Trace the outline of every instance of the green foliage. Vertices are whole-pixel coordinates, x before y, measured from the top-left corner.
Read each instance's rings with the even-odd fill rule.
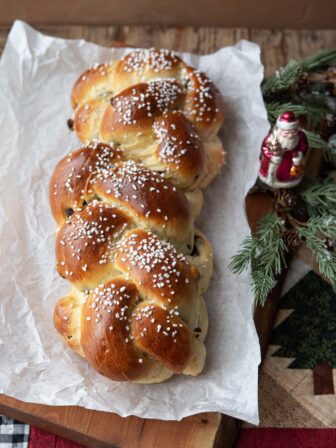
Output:
[[[287,367],[294,368],[313,369],[319,362],[324,361],[329,362],[333,368],[336,368],[336,352],[335,348],[336,332],[336,296],[331,287],[316,274],[311,271],[286,294],[281,303],[281,308],[295,310],[284,321],[273,330],[271,337],[270,344],[281,346],[272,356],[281,357],[294,358],[294,361]]]
[[[308,73],[320,70],[324,70],[336,62],[336,50],[325,50],[301,61],[291,61],[269,78],[264,80],[262,87],[262,91],[267,109],[269,121],[274,124],[278,116],[287,111],[292,111],[296,116],[306,118],[300,122],[304,125],[310,149],[322,149],[326,159],[336,164],[336,156],[332,153],[326,141],[318,134],[323,131],[327,112],[332,113],[329,98],[324,81],[323,73],[319,76],[308,77]],[[251,265],[252,285],[256,303],[263,304],[276,281],[276,277],[280,272],[285,263],[284,256],[287,248],[282,238],[285,229],[281,219],[273,211],[261,221],[256,233],[243,241],[240,251],[232,259],[230,265],[232,272],[239,274]],[[301,193],[307,205],[308,212],[311,217],[306,227],[300,228],[294,227],[299,237],[305,239],[307,245],[315,256],[320,272],[336,285],[336,256],[327,250],[325,245],[326,237],[336,241],[336,227],[334,219],[330,215],[336,215],[336,184],[329,180],[322,184],[311,187]]]
[[[229,268],[234,274],[240,274],[246,269],[247,269],[252,259],[259,250],[259,241],[251,236],[247,236],[241,245],[241,248],[237,254],[233,256]]]
[[[336,62],[336,50],[332,49],[322,51],[302,61],[298,61],[290,60],[288,64],[280,69],[263,83],[262,88],[262,93],[266,96],[289,89],[296,83],[304,72],[310,72],[324,68],[333,63]]]
[[[336,64],[336,49],[325,49],[327,50],[323,50],[316,54],[309,57],[302,61],[304,71],[310,72],[318,69],[322,69],[327,67],[333,64]]]
[[[298,228],[297,230],[299,235],[306,240],[306,244],[315,257],[318,266],[319,272],[329,280],[334,287],[336,287],[336,254],[329,251],[326,246],[325,242],[326,238],[334,240],[336,239],[336,217],[331,215],[322,214],[319,216],[314,216],[309,219],[307,223],[307,227]]]
[[[326,115],[329,111],[329,107],[328,98],[325,94],[320,94],[316,95],[309,92],[306,92],[299,95],[300,104],[305,108],[305,115],[307,119],[307,124],[308,128],[314,129],[316,127],[324,120]]]
[[[233,257],[229,267],[233,273],[239,274],[251,264],[252,286],[256,302],[263,306],[269,293],[272,289],[276,281],[275,276],[280,273],[282,268],[285,263],[284,255],[287,249],[281,237],[283,222],[273,211],[264,217],[260,222],[256,233],[252,236],[246,237],[242,244],[241,250]]]
[[[300,104],[296,104],[289,102],[282,103],[278,102],[271,102],[266,104],[266,106],[268,114],[268,118],[271,123],[274,124],[279,116],[285,112],[288,111],[294,112],[296,116],[305,115],[307,115],[307,112],[305,106]]]
[[[301,61],[289,61],[289,63],[263,82],[262,87],[265,103],[268,113],[268,117],[271,124],[275,123],[278,116],[287,111],[292,111],[295,115],[306,119],[305,126],[310,148],[315,149],[323,149],[325,158],[330,162],[336,164],[336,159],[335,155],[331,153],[326,141],[319,135],[320,125],[325,121],[327,113],[335,113],[331,109],[328,92],[326,92],[325,83],[320,81],[312,82],[308,82],[307,77],[308,73],[326,69],[336,63],[336,49],[322,51]],[[305,86],[302,90],[300,86],[302,81]]]
[[[317,216],[323,214],[328,214],[336,216],[336,180],[330,177],[328,177],[320,183],[315,184],[307,188],[301,195],[304,199],[307,206],[308,210],[310,216]]]
[[[269,78],[263,83],[262,88],[262,92],[265,96],[276,92],[288,89],[297,81],[302,74],[303,70],[302,63],[299,61],[290,60],[286,66],[281,68],[277,71]]]
[[[312,149],[321,149],[323,150],[325,159],[330,162],[334,165],[336,165],[336,159],[335,154],[331,153],[331,149],[326,141],[321,137],[317,134],[313,132],[305,130],[306,135],[308,140],[309,148]]]
[[[266,103],[267,112],[269,121],[273,124],[275,123],[278,116],[288,111],[292,111],[297,117],[302,116],[306,116],[308,123],[308,125],[314,127],[324,118],[326,110],[326,106],[319,104],[315,104],[308,102],[300,104],[296,104],[292,102],[286,102],[282,103],[275,101],[274,102]]]
[[[323,139],[317,134],[313,132],[305,130],[306,135],[308,140],[309,148],[314,149],[323,149],[324,151],[328,151],[328,147],[327,142]]]

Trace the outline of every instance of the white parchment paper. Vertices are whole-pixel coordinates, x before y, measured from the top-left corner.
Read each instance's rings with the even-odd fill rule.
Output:
[[[227,270],[230,257],[235,253],[243,237],[249,232],[243,205],[244,195],[256,178],[260,143],[269,128],[260,90],[263,73],[258,45],[245,41],[203,57],[182,53],[183,60],[206,72],[220,89],[225,99],[227,115],[222,135],[227,154],[227,164],[220,175],[206,191],[204,208],[198,225],[213,243],[215,254],[215,272],[206,297],[209,312],[210,326],[207,341],[207,361],[204,373],[195,378],[180,375],[160,385],[136,385],[113,382],[99,375],[83,360],[65,345],[54,329],[52,321],[53,308],[57,299],[68,290],[69,284],[55,273],[54,238],[55,225],[51,216],[48,201],[48,183],[53,169],[60,158],[79,146],[76,136],[67,129],[66,119],[71,117],[70,90],[81,71],[96,62],[105,62],[122,56],[128,50],[104,48],[81,40],[64,40],[44,36],[18,20],[11,30],[0,64],[0,392],[22,400],[53,405],[78,405],[99,410],[112,411],[124,416],[131,414],[147,418],[176,419],[204,411],[218,411],[254,423],[258,422],[257,399],[257,380],[260,357],[257,337],[252,316],[252,296],[248,274],[236,277]]]

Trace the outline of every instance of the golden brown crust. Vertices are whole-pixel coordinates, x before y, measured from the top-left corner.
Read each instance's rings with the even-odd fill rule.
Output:
[[[222,97],[218,89],[204,73],[198,71],[191,67],[187,67],[183,72],[183,77],[187,80],[186,97],[183,110],[187,117],[195,126],[198,131],[204,135],[215,134],[219,131],[224,119],[224,106]]]
[[[110,103],[110,99],[106,96],[91,99],[77,108],[74,117],[74,121],[73,126],[80,140],[84,143],[95,140],[99,140],[99,125],[105,113],[106,109]]]
[[[156,117],[172,109],[176,109],[182,102],[184,91],[180,84],[174,79],[152,80],[147,83],[140,83],[126,89],[111,99],[111,104],[107,109],[101,120],[99,136],[102,141],[117,141],[123,144],[129,137],[129,133],[138,133],[150,130]]]
[[[81,346],[79,338],[79,334],[80,330],[79,325],[80,316],[82,311],[81,304],[74,296],[69,295],[59,300],[56,305],[54,311],[54,323],[55,327],[65,340],[68,345],[74,350],[81,355],[83,355]]]
[[[205,170],[205,155],[202,142],[196,130],[189,120],[180,111],[173,111],[165,114],[161,117],[155,120],[153,129],[159,142],[157,148],[156,153],[159,160],[167,165],[168,173],[169,178],[180,187],[185,188],[196,187],[202,178]]]
[[[74,111],[78,106],[96,97],[107,95],[111,97],[114,95],[112,77],[113,79],[114,67],[115,63],[107,63],[105,64],[96,64],[95,66],[91,67],[81,74],[74,85],[71,97],[71,104]]]
[[[84,305],[81,321],[81,344],[86,359],[97,371],[111,379],[119,381],[133,380],[145,373],[147,366],[140,351],[133,342],[130,332],[130,321],[132,310],[138,300],[136,286],[122,278],[117,278],[104,285],[100,286],[89,296]]]
[[[51,178],[49,194],[52,211],[55,219],[61,226],[75,211],[79,211],[94,199],[102,200],[124,211],[133,223],[139,226],[151,229],[155,232],[179,244],[192,236],[192,214],[189,202],[185,195],[172,184],[161,176],[132,161],[123,161],[123,150],[112,145],[99,143],[90,143],[62,159],[56,168]]]
[[[191,340],[192,336],[187,326],[178,316],[178,312],[174,309],[166,309],[140,300],[136,286],[121,276],[97,287],[87,298],[83,305],[80,320],[81,331],[80,344],[86,359],[97,371],[111,379],[118,381],[131,381],[140,380],[149,375],[153,369],[160,371],[160,364],[175,373],[181,373],[187,365],[191,354]]]
[[[132,51],[117,62],[115,69],[115,83],[118,92],[132,85],[142,82],[146,82],[152,79],[159,78],[166,78],[177,77],[179,71],[184,65],[183,61],[173,52],[165,49],[158,49],[153,48],[149,49],[137,49]]]
[[[217,173],[224,160],[221,142],[216,147],[216,151],[211,150],[214,146],[208,144],[216,135],[224,119],[224,110],[223,101],[219,91],[206,75],[189,66],[173,53],[167,50],[134,50],[119,61],[108,65],[109,70],[105,70],[104,66],[100,66],[84,74],[84,81],[78,81],[75,86],[73,95],[76,99],[77,108],[74,119],[74,127],[80,139],[84,142],[93,139],[120,144],[124,146],[128,158],[139,161],[153,170],[161,171],[177,185],[182,188],[191,190],[199,186],[204,187]],[[179,151],[187,149],[187,152],[178,165],[175,160],[169,161],[156,152],[162,143],[156,130],[159,122],[164,122],[178,110],[180,118],[184,114],[184,123],[179,119],[180,130],[176,134],[182,133],[183,138],[174,143],[181,142]],[[165,140],[173,144],[175,137],[172,127],[166,129]],[[192,141],[191,146],[196,145],[196,151],[192,152],[184,144],[188,141]],[[99,74],[108,71],[108,81]],[[200,150],[200,139],[199,134],[203,144]]]
[[[117,244],[115,255],[115,265],[118,270],[131,277],[136,285],[142,296],[146,297],[147,301],[160,302],[165,306],[174,307],[179,307],[183,317],[188,320],[193,309],[193,302],[197,296],[196,281],[199,275],[197,269],[189,263],[183,255],[178,253],[171,244],[161,239],[152,233],[141,229],[133,229],[125,232],[123,236]]]
[[[170,183],[157,173],[148,170],[132,161],[128,161],[115,164],[109,171],[100,172],[91,186],[96,195],[105,201],[123,209],[126,213],[132,217],[137,226],[151,229],[157,233],[167,238],[180,242],[186,239],[190,231],[192,223],[190,205],[185,195]]]
[[[68,344],[88,361],[92,367],[105,376],[116,381],[157,382],[167,379],[174,373],[183,373],[195,375],[203,368],[205,353],[203,344],[194,340],[199,335],[193,332],[198,313],[197,308],[201,302],[198,295],[199,274],[197,269],[187,261],[183,255],[177,253],[174,247],[151,233],[141,229],[136,229],[125,232],[114,248],[115,259],[113,271],[107,273],[112,279],[101,284],[96,274],[95,284],[99,285],[81,294],[75,289],[66,297],[58,301],[54,314],[55,327]],[[82,240],[71,232],[72,238]],[[72,247],[75,254],[77,247]],[[92,235],[91,229],[86,230]]]
[[[178,312],[173,309],[167,309],[160,306],[150,304],[143,302],[137,306],[132,316],[132,327],[135,344],[144,351],[148,353],[163,364],[167,368],[176,373],[181,373],[186,367],[190,358],[191,352],[191,335],[187,325],[177,316]]]
[[[58,224],[62,224],[74,210],[81,209],[84,203],[92,196],[88,190],[88,180],[99,171],[106,170],[110,168],[115,161],[122,160],[122,151],[113,145],[101,143],[91,143],[65,156],[57,165],[51,177],[49,189],[49,198],[52,212],[55,219]]]
[[[111,144],[90,143],[64,158],[57,166],[50,182],[50,200],[53,214],[59,226],[56,238],[57,271],[74,285],[72,290],[55,305],[54,320],[56,328],[68,344],[81,355],[101,374],[113,380],[149,383],[164,381],[175,373],[197,375],[203,370],[205,356],[204,338],[207,330],[207,315],[205,303],[201,296],[208,284],[212,266],[211,248],[205,237],[198,234],[193,247],[194,232],[193,221],[201,206],[202,194],[196,187],[202,187],[212,179],[221,161],[222,148],[216,135],[223,118],[221,96],[205,75],[194,70],[169,51],[152,49],[132,52],[120,61],[91,68],[77,82],[73,90],[72,103],[75,110],[74,128],[82,141],[102,138]],[[189,191],[186,196],[179,188]]]
[[[80,289],[82,290],[93,287],[98,283],[113,270],[110,255],[116,240],[120,235],[121,231],[127,226],[131,224],[131,220],[125,213],[118,209],[105,203],[95,202],[86,207],[81,211],[74,213],[61,227],[56,236],[56,249],[57,271],[64,278],[70,281]]]

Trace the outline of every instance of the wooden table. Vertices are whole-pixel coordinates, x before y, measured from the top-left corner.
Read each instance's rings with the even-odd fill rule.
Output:
[[[0,413],[4,414],[71,439],[90,447],[99,448],[115,447],[122,448],[155,448],[159,446],[163,448],[211,448],[215,447],[230,448],[236,435],[238,423],[232,418],[216,413],[205,413],[186,418],[179,422],[168,422],[157,420],[146,420],[136,417],[123,418],[111,413],[86,410],[78,407],[55,407],[25,403],[0,394]],[[131,46],[148,47],[165,47],[170,49],[204,54],[215,51],[221,47],[234,44],[241,39],[248,39],[260,45],[266,74],[269,75],[292,58],[296,59],[308,56],[321,49],[336,47],[336,30],[306,31],[251,29],[231,29],[199,27],[190,27],[132,26],[110,27],[88,26],[39,26],[38,29],[47,34],[67,38],[81,38],[111,47],[115,41],[121,41]],[[266,346],[268,334],[273,325],[280,293],[281,282],[264,310],[256,312],[256,325],[261,338],[262,352]],[[5,27],[0,27],[0,53],[4,46],[9,29]],[[250,219],[253,226],[259,210],[266,208],[263,202],[253,206],[254,212]]]

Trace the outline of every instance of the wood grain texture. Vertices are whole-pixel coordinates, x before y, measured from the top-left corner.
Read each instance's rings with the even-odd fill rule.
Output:
[[[52,24],[61,25],[65,23],[78,24],[104,25],[128,23],[134,25],[160,24],[173,26],[192,25],[200,25],[229,27],[250,26],[262,28],[282,28],[286,27],[295,29],[314,28],[329,28],[334,26],[335,10],[335,0],[283,0],[279,2],[264,0],[258,0],[251,2],[244,0],[173,0],[167,1],[145,0],[94,0],[64,0],[57,2],[50,0],[44,0],[42,5],[39,0],[0,0],[0,24],[9,24],[18,17],[35,24]]]
[[[230,417],[222,416],[218,413],[206,413],[186,418],[179,422],[166,422],[158,420],[146,420],[135,417],[123,418],[111,413],[92,411],[77,407],[53,407],[24,403],[0,394],[0,412],[91,447],[104,448],[110,447],[153,448],[159,447],[170,448],[211,448],[215,447],[230,448],[237,432],[237,423]],[[215,51],[223,46],[234,44],[243,38],[252,40],[261,46],[263,62],[268,75],[292,57],[303,57],[312,54],[319,48],[336,47],[336,31],[282,31],[256,30],[244,28],[236,29],[196,27],[134,26],[78,26],[42,26],[36,27],[48,35],[69,38],[82,38],[106,46],[111,46],[120,39],[130,46],[148,47],[155,46],[203,54]],[[263,350],[266,345],[270,323],[275,314],[280,290],[277,290],[265,311],[259,310],[256,316],[256,323],[261,339]],[[256,221],[269,206],[261,201],[251,208],[250,223],[253,229]],[[8,27],[0,27],[0,53],[3,48],[9,30]]]
[[[149,448],[153,447],[196,448],[213,448],[218,429],[221,424],[221,415],[217,413],[203,413],[183,419],[179,422],[148,419],[143,419],[136,417],[123,418],[111,413],[87,410],[83,408],[72,406],[62,407],[38,405],[25,403],[0,394],[0,412],[8,416],[28,423],[75,441],[89,447],[100,448]],[[225,421],[229,420],[232,426],[233,419],[224,416]],[[230,436],[232,437],[233,432],[231,427]]]
[[[328,48],[336,48],[336,30],[316,30],[312,31],[306,30],[295,31],[291,30],[280,30],[233,28],[192,27],[188,26],[180,27],[158,26],[85,26],[76,25],[52,26],[37,26],[36,28],[44,33],[59,37],[78,39],[82,38],[106,46],[112,46],[115,40],[122,41],[131,46],[148,47],[164,47],[178,51],[192,52],[202,54],[213,52],[224,46],[232,45],[243,39],[248,39],[258,44],[261,48],[262,60],[265,67],[265,72],[268,76],[292,58],[302,58],[310,55],[321,49]],[[10,28],[3,25],[0,29],[0,51],[2,51]]]

